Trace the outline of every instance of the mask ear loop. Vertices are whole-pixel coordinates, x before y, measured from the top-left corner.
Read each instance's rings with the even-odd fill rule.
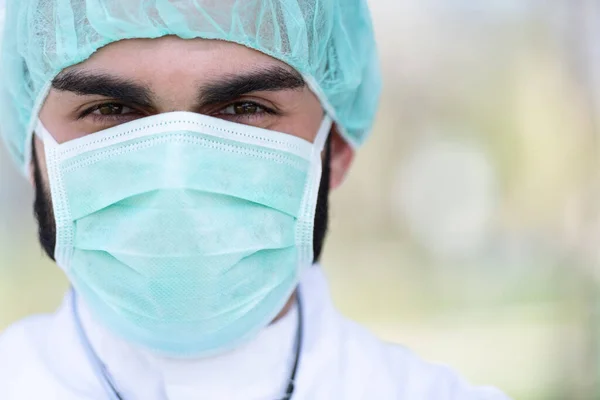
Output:
[[[314,218],[316,207],[318,192],[321,183],[322,165],[321,156],[330,133],[333,122],[332,118],[326,113],[313,143],[311,158],[310,177],[307,183],[307,187],[301,210],[302,217],[297,229],[297,237],[300,236],[301,249],[298,255],[299,263],[302,267],[307,267],[313,264],[313,244]],[[306,232],[310,232],[309,236]]]
[[[51,195],[56,225],[56,237],[55,256],[57,264],[66,272],[68,267],[72,251],[73,229],[69,225],[70,217],[64,215],[69,213],[67,204],[68,200],[65,193],[61,173],[60,175],[58,166],[60,154],[58,150],[60,145],[45,127],[39,118],[34,132],[37,137],[41,139],[44,145],[44,150],[46,158],[46,165],[49,178]]]
[[[332,118],[326,114],[325,115],[316,136],[315,140],[313,144],[315,152],[320,155],[324,149],[326,141],[329,136],[333,122]]]
[[[58,147],[59,145],[55,139],[45,127],[42,122],[38,119],[37,125],[34,131],[35,135],[43,142],[46,147],[52,147],[50,148]]]

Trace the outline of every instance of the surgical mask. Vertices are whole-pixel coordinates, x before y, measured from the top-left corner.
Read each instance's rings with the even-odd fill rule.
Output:
[[[297,286],[301,272],[312,265],[314,216],[321,173],[321,153],[332,124],[330,117],[324,118],[314,143],[286,134],[234,123],[194,113],[174,112],[141,119],[64,143],[58,144],[39,121],[36,133],[43,138],[57,233],[55,257],[77,292],[101,323],[126,340],[168,356],[185,357],[211,356],[234,348],[251,339],[280,312]]]

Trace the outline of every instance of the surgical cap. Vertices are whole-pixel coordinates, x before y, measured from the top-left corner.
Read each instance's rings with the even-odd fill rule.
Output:
[[[301,73],[320,100],[325,110],[333,117],[345,139],[356,148],[368,135],[376,111],[380,89],[380,74],[371,20],[366,0],[7,0],[0,72],[0,131],[15,159],[27,171],[31,155],[31,137],[39,111],[54,79],[61,70],[85,60],[101,47],[118,40],[136,38],[155,38],[173,34],[185,39],[192,38],[217,39],[238,43],[271,56],[288,64]]]

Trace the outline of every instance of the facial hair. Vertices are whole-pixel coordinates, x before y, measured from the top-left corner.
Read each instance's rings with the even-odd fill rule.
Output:
[[[35,196],[34,205],[34,215],[38,223],[38,238],[44,252],[55,262],[56,227],[51,198],[50,191],[44,183],[38,158],[34,150],[33,157]],[[329,209],[329,202],[328,202],[330,187],[329,188],[330,175],[331,147],[330,140],[328,140],[325,149],[325,156],[323,162],[322,175],[319,188],[315,214],[313,241],[314,263],[318,262],[321,256],[328,227]]]
[[[36,152],[33,150],[34,184],[35,188],[34,211],[34,215],[38,223],[38,238],[42,248],[47,255],[55,262],[55,256],[54,252],[56,241],[56,226],[54,217],[50,191],[46,186],[42,178],[42,174],[39,161]]]

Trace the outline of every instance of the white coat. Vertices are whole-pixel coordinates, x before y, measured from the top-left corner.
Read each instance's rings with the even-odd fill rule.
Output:
[[[308,270],[301,281],[303,312],[303,345],[293,400],[507,400],[497,389],[472,387],[446,367],[425,362],[404,347],[383,343],[362,327],[342,317],[333,306],[324,275],[319,267]],[[87,359],[76,334],[70,301],[66,301],[54,315],[31,317],[12,326],[0,337],[0,400],[104,400],[108,398]],[[124,400],[197,400],[201,399],[246,400],[276,400],[277,397],[259,397],[269,393],[268,386],[276,386],[276,394],[283,386],[272,381],[282,379],[285,374],[267,371],[268,351],[265,346],[288,348],[288,344],[277,344],[276,336],[281,336],[286,324],[272,330],[263,340],[262,350],[248,350],[244,355],[246,362],[232,361],[229,366],[217,367],[213,365],[194,376],[198,368],[184,362],[170,368],[170,376],[150,361],[146,363],[132,355],[130,347],[100,328],[83,325],[87,329],[96,330],[89,340],[122,390]],[[191,382],[202,382],[202,375],[211,375],[195,390],[185,386]],[[207,387],[219,380],[223,381],[222,391],[211,391]],[[236,375],[248,377],[254,381],[247,385],[237,380]],[[235,369],[246,363],[250,366],[241,375]]]

